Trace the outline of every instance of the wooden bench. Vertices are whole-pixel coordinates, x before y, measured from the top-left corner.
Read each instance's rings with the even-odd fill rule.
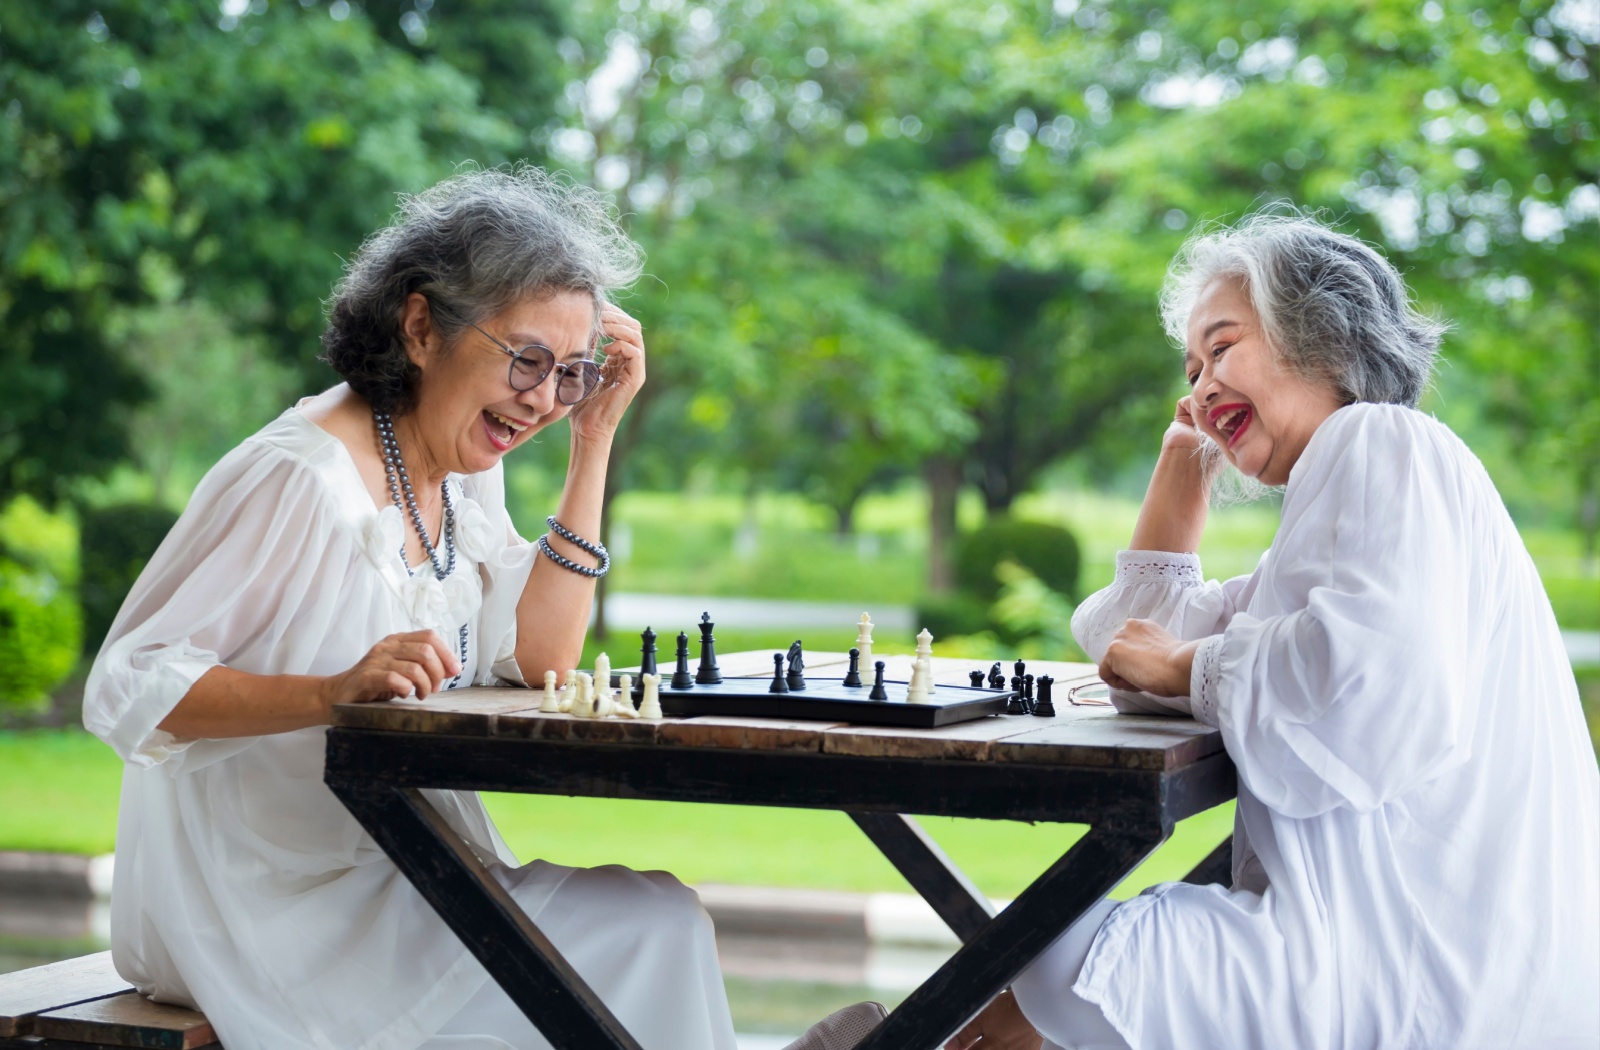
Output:
[[[132,1047],[147,1050],[188,1050],[218,1046],[216,1033],[201,1013],[176,1006],[154,1003],[137,993],[113,969],[110,951],[0,975],[0,1050],[101,1050]]]

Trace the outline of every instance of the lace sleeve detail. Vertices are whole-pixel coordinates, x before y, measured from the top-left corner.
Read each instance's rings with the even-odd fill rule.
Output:
[[[1117,553],[1115,582],[1120,583],[1172,583],[1184,585],[1197,585],[1204,582],[1197,554],[1147,550],[1124,550]]]
[[[1195,652],[1191,673],[1190,692],[1191,708],[1194,719],[1214,727],[1218,726],[1217,707],[1221,669],[1222,635],[1213,635],[1200,643]]]

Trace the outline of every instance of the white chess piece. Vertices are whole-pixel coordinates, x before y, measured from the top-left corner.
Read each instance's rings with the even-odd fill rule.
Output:
[[[907,688],[906,701],[912,703],[924,702],[928,698],[927,683],[927,669],[922,657],[917,657],[913,660],[911,673]]]
[[[594,698],[595,700],[593,677],[585,672],[577,672],[578,691],[572,707],[572,714],[578,717],[587,718],[595,717]]]
[[[873,667],[872,646],[872,632],[874,625],[868,613],[863,612],[858,623],[858,635],[855,645],[859,652],[859,666],[864,669]]]
[[[564,682],[558,706],[559,713],[571,713],[578,695],[578,683],[576,670],[570,669],[565,672]]]
[[[616,706],[613,712],[615,716],[625,718],[634,718],[638,716],[634,708],[631,695],[632,683],[632,675],[622,674],[619,679],[620,686],[615,699]]]
[[[594,704],[593,711],[594,717],[601,718],[607,717],[612,711],[610,660],[608,654],[602,652],[596,658],[594,676]]]
[[[539,709],[540,713],[555,713],[559,711],[559,700],[556,688],[557,676],[555,670],[547,670],[544,675],[543,697]]]
[[[659,692],[660,674],[643,674],[642,679],[642,695],[641,702],[638,712],[638,717],[649,719],[659,719],[664,717],[659,698]]]
[[[924,699],[931,698],[935,692],[931,662],[932,656],[932,643],[933,637],[928,629],[924,627],[916,637],[915,662],[923,668]]]

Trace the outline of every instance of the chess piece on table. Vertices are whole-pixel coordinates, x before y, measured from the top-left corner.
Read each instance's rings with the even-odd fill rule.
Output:
[[[1005,688],[1005,678],[1001,669],[1001,663],[997,661],[992,664],[988,677],[988,683],[989,687],[996,690],[1000,690]]]
[[[565,672],[564,684],[558,706],[560,713],[571,713],[576,702],[578,694],[578,687],[577,670],[570,669]]]
[[[860,674],[860,650],[852,647],[849,651],[849,666],[842,684],[847,687],[861,687],[863,683]]]
[[[699,628],[701,634],[699,666],[694,679],[697,684],[718,684],[723,681],[718,664],[714,646],[715,640],[712,632],[714,624],[710,619],[708,612],[703,612]]]
[[[592,676],[586,672],[577,672],[577,694],[574,700],[571,713],[576,717],[587,718],[593,718],[595,714],[594,699],[594,685]]]
[[[612,711],[610,661],[607,653],[602,652],[596,658],[594,676],[594,692],[593,711],[594,717],[601,718],[607,717]]]
[[[664,717],[659,697],[660,676],[654,673],[648,674],[641,673],[640,679],[641,683],[642,701],[638,711],[638,717],[648,719],[660,719]]]
[[[1019,680],[1026,674],[1026,664],[1022,659],[1017,659],[1013,666],[1013,675]]]
[[[657,653],[656,644],[657,635],[648,626],[641,635],[642,643],[639,688],[642,694],[644,675],[658,675],[656,655]]]
[[[775,694],[785,694],[790,691],[786,679],[784,668],[784,653],[774,653],[774,675],[768,691]]]
[[[671,688],[677,690],[693,689],[695,682],[688,665],[689,659],[688,640],[686,632],[680,632],[677,639],[676,652],[676,667],[670,683]]]
[[[637,714],[631,696],[632,676],[628,674],[622,674],[619,678],[619,688],[613,698],[614,707],[612,713],[615,717],[628,718],[636,718]]]
[[[1025,713],[1032,714],[1034,710],[1034,686],[1035,676],[1031,674],[1023,675],[1022,702]]]
[[[1012,695],[1008,700],[1005,710],[1005,714],[1019,715],[1027,713],[1022,700],[1022,679],[1017,676],[1013,676],[1010,681]]]
[[[796,640],[788,651],[788,668],[786,680],[789,691],[796,692],[805,690],[803,649],[801,640]]]
[[[1054,717],[1056,713],[1052,700],[1053,684],[1054,680],[1052,676],[1044,675],[1036,679],[1037,697],[1032,714],[1043,717]]]
[[[926,681],[926,670],[922,658],[918,657],[913,659],[912,669],[908,683],[906,698],[907,702],[914,703],[926,701],[928,697]]]
[[[875,661],[875,681],[868,698],[872,700],[887,700],[888,696],[884,681],[885,663],[881,661]]]
[[[932,698],[936,692],[931,665],[933,637],[925,626],[916,637],[915,660],[923,665],[922,681],[924,698]]]
[[[556,686],[557,676],[555,670],[547,670],[544,675],[543,696],[538,710],[542,713],[557,713],[559,709],[559,698]]]
[[[970,683],[973,688],[982,688],[985,683],[985,672],[981,670],[969,671],[969,677]]]
[[[863,612],[858,623],[858,635],[855,646],[859,651],[863,667],[869,665],[873,662],[872,653],[872,631],[874,626],[868,613]]]

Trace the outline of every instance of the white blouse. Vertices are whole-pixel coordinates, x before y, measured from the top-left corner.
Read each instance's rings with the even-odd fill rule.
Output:
[[[1600,1044],[1600,777],[1568,660],[1538,574],[1487,474],[1465,445],[1442,424],[1412,409],[1362,404],[1340,409],[1318,429],[1290,476],[1278,536],[1253,574],[1220,584],[1203,582],[1196,556],[1134,550],[1119,554],[1116,581],[1079,607],[1074,635],[1096,661],[1125,618],[1151,618],[1182,639],[1205,639],[1196,656],[1189,699],[1115,694],[1120,709],[1170,712],[1175,706],[1218,728],[1239,775],[1233,888],[1164,884],[1116,909],[1100,931],[1074,990],[1100,1008],[1134,1048],[1592,1048]]]
[[[505,510],[502,470],[451,480],[457,516],[458,567],[444,582],[429,569],[409,576],[402,556],[403,528],[397,508],[376,509],[344,445],[292,407],[213,467],[128,596],[93,667],[85,692],[84,723],[125,759],[112,918],[113,958],[120,973],[148,995],[204,1008],[225,1045],[370,1050],[416,1046],[457,1013],[484,982],[483,970],[323,784],[324,728],[242,739],[181,741],[157,727],[201,675],[219,664],[251,673],[324,675],[343,672],[387,634],[433,627],[455,648],[462,623],[471,632],[463,683],[521,682],[514,656],[517,608],[536,550],[517,535]],[[516,864],[474,793],[426,792],[452,826],[487,860]]]

